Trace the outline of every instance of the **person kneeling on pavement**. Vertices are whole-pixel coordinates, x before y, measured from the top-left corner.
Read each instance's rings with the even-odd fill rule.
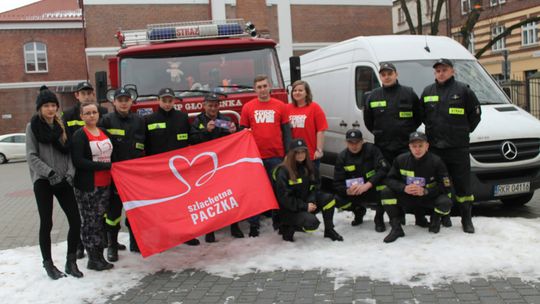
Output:
[[[400,215],[400,207],[407,212],[412,212],[417,216],[417,226],[427,226],[427,222],[423,223],[418,222],[419,218],[423,218],[426,211],[431,212],[431,221],[429,225],[429,232],[436,233],[440,232],[441,217],[450,213],[452,202],[449,196],[451,192],[451,185],[449,176],[446,166],[438,156],[428,151],[429,145],[426,135],[421,132],[412,132],[409,138],[409,147],[410,151],[399,155],[394,161],[385,181],[387,187],[381,191],[381,202],[389,216],[392,229],[390,233],[385,237],[384,242],[388,243],[393,242],[398,238],[404,236],[404,232],[401,226]]]
[[[304,139],[293,139],[289,146],[289,150],[283,162],[274,170],[276,194],[280,207],[279,213],[281,225],[280,230],[283,240],[293,242],[296,229],[300,229],[304,231],[313,231],[317,229],[320,222],[314,214],[321,210],[325,227],[324,237],[329,238],[333,241],[343,241],[343,237],[334,230],[333,220],[335,201],[331,194],[324,193],[319,191],[319,179],[315,170],[313,163],[308,156],[308,149]]]
[[[384,210],[380,203],[379,191],[383,188],[382,182],[389,169],[389,165],[377,146],[363,141],[363,137],[361,131],[357,129],[350,129],[346,133],[347,148],[340,153],[337,158],[334,169],[334,181],[333,185],[337,195],[336,199],[338,207],[342,210],[348,210],[354,212],[354,219],[351,224],[353,227],[363,223],[363,218],[366,212],[365,206],[371,203],[376,205],[375,226],[376,232],[384,232],[386,229],[383,216]]]

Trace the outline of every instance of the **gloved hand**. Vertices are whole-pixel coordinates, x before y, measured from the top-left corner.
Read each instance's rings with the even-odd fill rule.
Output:
[[[49,175],[49,177],[48,179],[51,186],[53,186],[57,185],[61,183],[63,179],[63,177],[53,171],[53,175]]]

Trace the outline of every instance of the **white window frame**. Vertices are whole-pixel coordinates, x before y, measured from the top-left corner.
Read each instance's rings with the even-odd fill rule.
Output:
[[[470,53],[474,55],[475,51],[475,37],[474,32],[470,32],[469,37],[469,42],[468,49]]]
[[[500,51],[506,49],[506,44],[505,42],[506,38],[503,38],[495,43],[492,47],[492,51]],[[491,29],[491,37],[494,38],[500,34],[505,30],[505,27],[502,25],[498,25],[500,26],[493,26]]]
[[[397,11],[398,17],[398,24],[402,24],[406,22],[406,20],[404,12],[402,8],[400,7],[399,6]]]
[[[471,1],[469,0],[461,0],[461,11],[462,15],[464,15],[468,14],[471,10]]]
[[[491,7],[499,5],[506,3],[506,0],[490,0],[490,5]]]
[[[538,28],[537,23],[533,21],[522,26],[521,29],[521,40],[522,46],[527,46],[534,45],[538,43]]]
[[[34,42],[29,42],[24,44],[23,47],[23,53],[25,68],[25,72],[28,73],[47,73],[48,71],[48,65],[47,46],[46,44],[41,42],[33,41]],[[45,70],[39,70],[38,54],[44,54],[45,60]],[[27,55],[29,55],[34,58],[35,65],[35,69],[33,70],[28,70],[28,66],[29,62],[27,60]],[[26,46],[28,45],[31,44],[33,48],[30,52],[26,50]],[[38,50],[37,48],[38,44],[40,44],[44,46],[44,50]]]

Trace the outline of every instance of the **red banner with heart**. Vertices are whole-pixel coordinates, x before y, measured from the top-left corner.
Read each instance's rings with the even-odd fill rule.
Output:
[[[113,163],[111,172],[128,218],[143,257],[164,251],[194,238],[219,229],[271,209],[277,209],[278,205],[251,132],[246,130],[201,144],[160,154],[122,162]]]

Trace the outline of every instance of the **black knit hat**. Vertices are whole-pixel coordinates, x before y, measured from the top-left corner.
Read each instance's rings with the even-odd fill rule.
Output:
[[[40,108],[45,104],[50,102],[55,103],[59,108],[59,102],[55,94],[49,90],[47,86],[44,85],[40,87],[40,91],[36,99],[36,109],[38,112]]]

